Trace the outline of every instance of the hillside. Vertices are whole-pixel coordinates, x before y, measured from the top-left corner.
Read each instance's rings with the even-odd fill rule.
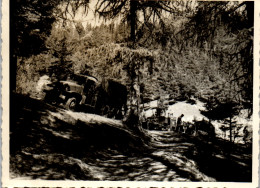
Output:
[[[227,142],[221,139],[217,139],[212,145],[202,137],[196,137],[180,133],[164,131],[154,131],[144,130],[144,135],[134,132],[125,126],[121,121],[107,118],[92,114],[68,111],[46,104],[41,101],[16,94],[15,99],[17,107],[15,119],[13,119],[10,129],[11,147],[11,152],[10,156],[11,164],[10,168],[11,178],[17,179],[80,180],[117,180],[140,181],[245,181],[251,181],[251,152],[242,145],[237,144],[232,146],[232,153],[227,152],[230,148]]]

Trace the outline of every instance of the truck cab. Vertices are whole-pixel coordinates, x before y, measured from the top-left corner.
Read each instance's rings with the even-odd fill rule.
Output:
[[[70,110],[74,110],[80,106],[85,105],[91,108],[95,108],[95,106],[97,99],[97,93],[96,89],[99,83],[97,79],[95,77],[84,75],[76,74],[66,79],[68,80],[62,80],[56,83],[53,83],[53,88],[51,92],[50,91],[51,94],[55,103],[58,103],[65,107],[65,108]],[[56,95],[53,95],[53,93],[56,93]],[[58,99],[57,97],[53,97],[53,96],[58,96]]]

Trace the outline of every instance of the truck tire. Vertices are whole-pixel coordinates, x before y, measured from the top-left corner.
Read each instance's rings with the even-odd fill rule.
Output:
[[[75,110],[77,106],[77,101],[75,97],[71,97],[73,98],[68,98],[67,102],[66,100],[65,108],[68,110],[70,110],[75,111]]]

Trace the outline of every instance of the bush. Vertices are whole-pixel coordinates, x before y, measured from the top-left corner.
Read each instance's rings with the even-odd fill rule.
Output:
[[[18,61],[17,72],[17,76],[16,81],[17,79],[16,92],[18,93],[28,95],[32,97],[40,97],[41,93],[37,90],[37,83],[39,80],[41,76],[48,73],[48,69],[51,65],[51,63],[55,61],[55,58],[48,54],[41,54],[36,56],[32,56],[26,59],[19,59]]]

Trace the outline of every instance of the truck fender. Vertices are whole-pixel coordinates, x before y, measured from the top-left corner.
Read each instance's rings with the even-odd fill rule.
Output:
[[[82,98],[79,104],[81,104],[79,105],[85,104],[86,96],[87,95],[82,95]]]

